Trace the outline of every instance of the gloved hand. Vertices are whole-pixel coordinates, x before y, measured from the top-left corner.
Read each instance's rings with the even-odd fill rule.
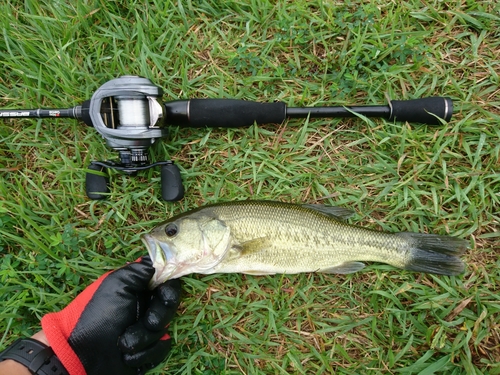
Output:
[[[60,312],[47,314],[42,319],[42,328],[56,355],[71,375],[123,374],[124,375],[141,374],[158,365],[167,355],[171,345],[170,338],[166,333],[166,325],[172,320],[180,301],[180,281],[170,280],[151,291],[147,286],[155,271],[148,256],[139,261],[125,266],[102,276],[88,287]]]

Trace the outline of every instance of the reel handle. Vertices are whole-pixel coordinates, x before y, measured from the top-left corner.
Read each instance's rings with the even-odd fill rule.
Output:
[[[98,161],[94,161],[89,165],[88,169],[92,171],[96,171],[101,173],[87,172],[86,176],[85,187],[86,193],[89,198],[93,200],[98,200],[105,199],[109,192],[109,178],[105,170],[109,168],[128,174],[132,174],[158,166],[161,166],[161,195],[164,201],[180,201],[184,196],[184,188],[179,168],[171,161],[162,161],[151,164],[135,167],[125,166],[121,163]]]

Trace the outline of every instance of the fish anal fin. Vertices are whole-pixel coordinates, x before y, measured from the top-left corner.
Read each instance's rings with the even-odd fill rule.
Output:
[[[318,272],[335,274],[347,274],[354,273],[358,271],[359,271],[365,267],[365,264],[361,262],[345,262],[341,264],[339,264],[339,265],[327,268],[318,270]]]
[[[303,207],[314,210],[338,220],[345,220],[351,217],[355,212],[349,209],[341,207],[323,205],[321,204],[304,204]]]

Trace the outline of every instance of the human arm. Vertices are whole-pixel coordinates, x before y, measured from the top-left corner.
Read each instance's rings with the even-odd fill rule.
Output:
[[[0,362],[0,375],[31,375],[31,374],[27,367],[18,362],[11,359],[7,359],[7,360]],[[31,337],[31,338],[36,340],[48,346],[49,344],[44,332],[41,330]]]
[[[0,363],[0,375],[31,375],[27,367],[13,360],[9,359]]]

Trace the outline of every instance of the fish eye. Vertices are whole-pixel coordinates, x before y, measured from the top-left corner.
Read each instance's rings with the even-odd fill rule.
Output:
[[[178,233],[178,229],[177,225],[173,223],[169,223],[165,228],[165,232],[168,237],[173,237]]]

